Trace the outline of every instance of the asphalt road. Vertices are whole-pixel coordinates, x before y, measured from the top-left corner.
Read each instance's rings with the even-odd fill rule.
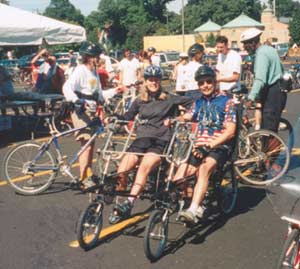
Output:
[[[146,220],[135,224],[122,230],[109,226],[107,219],[112,206],[105,207],[104,216],[104,229],[109,232],[109,236],[103,239],[98,246],[87,252],[79,248],[76,241],[75,227],[80,213],[88,204],[88,196],[67,189],[66,185],[67,179],[59,177],[55,185],[45,194],[32,197],[27,197],[15,194],[11,187],[3,181],[3,167],[0,179],[0,268],[19,269],[62,268],[66,269],[93,268],[105,269],[112,268],[198,268],[205,269],[210,268],[225,269],[274,269],[282,246],[287,228],[286,224],[275,214],[263,188],[256,188],[240,184],[237,206],[233,214],[227,219],[217,218],[208,220],[191,230],[178,223],[171,223],[169,227],[169,240],[167,250],[162,258],[154,263],[150,263],[146,258],[143,251],[143,237],[146,224]],[[295,123],[300,111],[298,104],[300,100],[298,91],[289,95],[286,117]],[[298,176],[300,163],[299,156],[295,155],[292,160],[290,175]],[[134,214],[144,214],[150,205],[147,201],[139,201],[134,210]],[[63,148],[68,152],[74,150],[75,144],[70,137],[63,141]],[[2,162],[6,152],[11,147],[7,145],[0,149],[0,161]]]

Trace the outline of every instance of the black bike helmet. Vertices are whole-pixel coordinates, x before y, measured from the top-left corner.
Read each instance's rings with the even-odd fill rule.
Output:
[[[196,43],[194,44],[190,47],[188,51],[188,55],[191,57],[195,56],[196,54],[200,52],[204,52],[204,47],[200,44]]]
[[[196,81],[198,81],[202,79],[200,78],[207,77],[211,77],[215,80],[216,75],[214,70],[208,66],[204,65],[205,66],[200,66],[196,72],[194,77]]]
[[[162,79],[162,69],[160,67],[153,65],[149,65],[144,71],[144,78],[147,79],[151,77],[153,77],[157,78]]]
[[[84,41],[86,42],[83,42],[79,50],[79,53],[82,55],[93,56],[91,57],[99,56],[103,51],[101,47],[97,44],[88,41]]]

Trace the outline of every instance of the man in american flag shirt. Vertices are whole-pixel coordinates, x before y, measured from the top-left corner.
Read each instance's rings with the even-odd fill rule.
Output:
[[[178,180],[190,175],[197,174],[197,181],[194,190],[191,205],[187,210],[183,210],[179,212],[179,217],[182,221],[189,222],[196,222],[202,217],[204,209],[201,205],[207,191],[210,176],[217,167],[222,167],[229,158],[233,149],[233,140],[236,128],[236,113],[233,101],[230,97],[219,92],[216,81],[216,74],[209,66],[200,66],[195,75],[195,80],[198,82],[198,86],[203,96],[195,102],[193,107],[188,113],[184,115],[184,120],[191,120],[198,123],[198,129],[192,153],[187,163],[180,166],[174,178],[174,181]]]

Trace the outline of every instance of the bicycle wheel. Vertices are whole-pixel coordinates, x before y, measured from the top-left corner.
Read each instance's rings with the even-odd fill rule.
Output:
[[[285,242],[281,253],[278,262],[276,269],[280,269],[295,268],[299,268],[300,258],[300,251],[299,238],[300,232],[299,230],[295,228],[289,234]]]
[[[72,129],[73,128],[71,119],[62,119],[61,117],[53,115],[52,118],[51,123],[53,127],[53,128],[57,133],[61,133]],[[70,133],[68,136],[71,135]]]
[[[283,176],[288,169],[290,158],[289,149],[280,136],[273,132],[268,130],[260,130],[251,132],[244,137],[239,138],[244,140],[240,144],[247,148],[242,152],[246,152],[244,158],[240,158],[234,162],[235,172],[245,181],[251,184],[258,185],[266,185],[271,183]]]
[[[221,212],[226,215],[231,213],[233,210],[235,206],[237,198],[238,190],[238,183],[235,174],[233,166],[233,164],[230,164],[224,173],[221,181],[219,187],[218,185],[217,194],[217,198],[218,206]]]
[[[166,245],[168,236],[168,227],[169,217],[165,210],[158,209],[153,212],[150,217],[147,224],[144,241],[144,251],[146,256],[150,261],[154,261],[160,258],[162,255]]]
[[[5,176],[7,180],[14,189],[19,193],[26,195],[35,195],[41,193],[49,188],[52,183],[53,183],[58,171],[58,166],[56,158],[54,158],[51,152],[46,149],[42,149],[41,145],[32,142],[28,142],[20,145],[10,151],[6,156],[4,160],[4,168]],[[33,162],[33,158],[35,161]]]
[[[287,119],[281,118],[278,130],[278,134],[282,137],[288,147],[290,153],[291,153],[294,146],[294,132],[293,128],[291,124]]]
[[[93,202],[83,211],[79,218],[78,223],[77,233],[77,237],[80,247],[86,250],[88,250],[94,247],[98,241],[99,240],[99,236],[102,229],[103,219],[103,204],[98,202]]]

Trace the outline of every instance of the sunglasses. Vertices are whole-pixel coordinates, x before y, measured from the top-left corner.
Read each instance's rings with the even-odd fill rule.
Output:
[[[198,85],[201,86],[205,85],[204,84],[204,83],[209,84],[210,84],[210,85],[214,83],[214,80],[212,78],[209,78],[205,79],[198,81]]]

